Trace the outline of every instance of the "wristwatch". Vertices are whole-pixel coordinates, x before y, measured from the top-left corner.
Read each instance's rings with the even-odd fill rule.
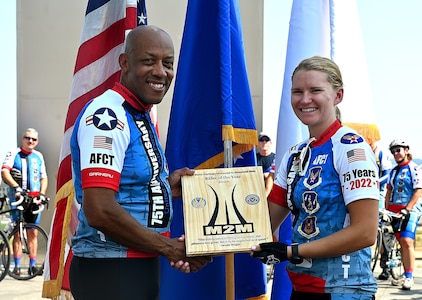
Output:
[[[291,257],[290,262],[294,264],[301,264],[303,262],[303,258],[299,255],[298,248],[299,243],[295,243],[291,245],[292,252],[292,256]]]

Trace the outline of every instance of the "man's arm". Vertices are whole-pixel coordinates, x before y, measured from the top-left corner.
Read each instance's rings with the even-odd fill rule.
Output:
[[[409,202],[406,207],[406,208],[409,212],[415,206],[422,194],[422,189],[420,188],[416,188],[418,189],[414,189],[414,192]]]
[[[391,189],[387,187],[387,189],[385,197],[385,206],[384,206],[387,210],[388,208],[391,197],[391,193],[392,193]]]
[[[47,191],[48,185],[48,178],[46,177],[40,180],[41,187],[40,189],[40,193],[45,195]]]
[[[11,175],[10,170],[6,168],[3,168],[1,172],[2,178],[5,183],[12,187],[16,187],[20,185],[15,181]]]
[[[118,243],[123,245],[140,251],[160,254],[168,259],[172,265],[179,270],[187,273],[201,269],[208,261],[212,261],[210,257],[196,257],[188,258],[185,254],[185,246],[184,239],[170,239],[146,228],[142,225],[117,203],[115,196],[115,191],[107,188],[88,188],[83,190],[83,199],[82,208],[90,226],[97,229]],[[181,176],[195,171],[186,168],[177,171],[168,178],[172,186],[172,193],[176,196],[180,193],[179,189]]]
[[[268,172],[270,173],[264,173],[264,177],[265,191],[267,198],[270,193],[273,187],[274,183],[274,173],[272,172]]]

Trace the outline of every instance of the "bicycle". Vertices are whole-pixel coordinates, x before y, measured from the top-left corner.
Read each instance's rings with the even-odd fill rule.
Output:
[[[384,209],[380,209],[379,214],[379,222],[377,238],[372,250],[371,264],[372,272],[374,272],[378,260],[381,260],[382,250],[387,252],[385,265],[389,273],[394,280],[398,280],[404,272],[403,264],[401,258],[401,254],[399,241],[396,238],[395,234],[400,231],[401,225],[404,219],[404,217],[388,210]]]
[[[5,233],[1,230],[0,231],[0,281],[2,281],[8,273],[10,265],[10,253],[11,253],[10,249],[10,245],[8,239],[8,238]]]
[[[46,231],[38,225],[33,223],[29,223],[25,221],[25,216],[38,214],[43,211],[46,205],[48,208],[49,199],[47,198],[34,210],[32,205],[40,193],[36,193],[24,191],[21,196],[17,201],[9,203],[17,208],[0,211],[0,215],[18,211],[18,217],[15,224],[10,220],[9,224],[6,225],[7,231],[5,231],[10,249],[13,249],[12,245],[15,237],[19,238],[22,250],[21,262],[20,269],[24,270],[27,269],[27,273],[23,272],[15,272],[12,268],[11,257],[13,254],[13,250],[9,252],[9,259],[10,263],[7,271],[8,275],[18,280],[28,280],[43,273],[45,257],[46,256],[48,239]],[[37,247],[37,260],[34,268],[30,266],[30,247],[32,247],[28,241],[28,231],[35,229],[38,231],[36,243],[34,247]]]

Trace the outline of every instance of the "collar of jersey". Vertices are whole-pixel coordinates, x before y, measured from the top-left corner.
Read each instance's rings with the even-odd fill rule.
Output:
[[[408,162],[402,164],[398,164],[399,167],[404,167],[408,165],[410,165],[408,164],[412,161],[410,160],[406,161]]]
[[[312,146],[319,146],[323,144],[331,138],[335,133],[338,129],[342,127],[341,123],[337,120],[335,120],[321,135],[320,137],[312,142]]]
[[[120,94],[125,100],[127,102],[134,108],[139,111],[148,111],[151,109],[153,105],[146,105],[142,104],[140,100],[129,90],[119,82],[116,82],[113,88],[111,89],[113,90]]]
[[[28,155],[32,153],[32,151],[29,151],[29,152],[24,149],[21,147],[20,148],[22,153],[25,153],[23,154]]]

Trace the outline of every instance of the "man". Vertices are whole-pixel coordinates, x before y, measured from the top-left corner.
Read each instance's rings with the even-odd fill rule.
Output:
[[[11,202],[20,197],[24,191],[39,192],[38,201],[45,200],[45,194],[47,190],[48,182],[45,163],[43,156],[40,152],[34,149],[38,144],[38,132],[32,128],[27,128],[21,139],[21,146],[8,152],[4,161],[1,172],[3,181],[9,185],[8,192],[8,196]],[[28,269],[28,274],[33,274],[42,275],[42,270],[36,267],[37,247],[38,249],[37,240],[38,231],[35,229],[27,231],[30,254],[30,261]],[[15,266],[13,272],[15,275],[21,275],[21,267],[22,245],[19,237],[19,233],[16,233],[13,243],[13,253]],[[31,223],[39,224],[41,216],[39,213],[35,220],[25,220]],[[14,223],[18,217],[18,212],[16,211],[11,213],[11,218]],[[11,210],[16,207],[11,206]]]
[[[385,201],[386,187],[388,179],[388,175],[393,167],[391,159],[390,152],[382,150],[378,143],[369,138],[367,140],[370,145],[372,150],[374,153],[377,165],[379,170],[380,192],[380,196],[379,207],[384,209],[385,205]]]
[[[370,138],[366,138],[367,141],[371,147],[371,148],[374,153],[379,172],[379,187],[380,193],[379,204],[379,208],[381,209],[385,208],[385,203],[386,187],[388,179],[389,174],[393,166],[392,167],[391,157],[387,151],[383,151],[376,141],[374,141]],[[386,280],[389,278],[389,274],[388,269],[386,264],[388,259],[387,255],[387,251],[383,249],[381,254],[380,267],[382,268],[382,272],[379,274],[378,279],[382,280]]]
[[[268,134],[261,132],[258,138],[259,146],[258,151],[256,155],[257,161],[257,166],[262,166],[264,179],[266,196],[268,196],[273,186],[274,179],[271,173],[271,167],[275,159],[275,153],[271,152],[272,142]]]
[[[159,27],[145,25],[133,29],[127,36],[125,50],[119,57],[121,72],[120,82],[87,105],[77,119],[70,143],[71,149],[76,200],[81,204],[78,227],[73,242],[73,257],[70,270],[70,281],[71,291],[75,299],[159,299],[159,255],[163,255],[175,269],[187,273],[198,271],[211,259],[207,257],[186,258],[184,238],[170,239],[169,233],[172,216],[172,197],[181,197],[180,177],[186,175],[192,175],[195,171],[187,168],[177,170],[169,175],[165,157],[149,115],[152,105],[160,103],[169,88],[173,78],[174,47],[170,36]]]

